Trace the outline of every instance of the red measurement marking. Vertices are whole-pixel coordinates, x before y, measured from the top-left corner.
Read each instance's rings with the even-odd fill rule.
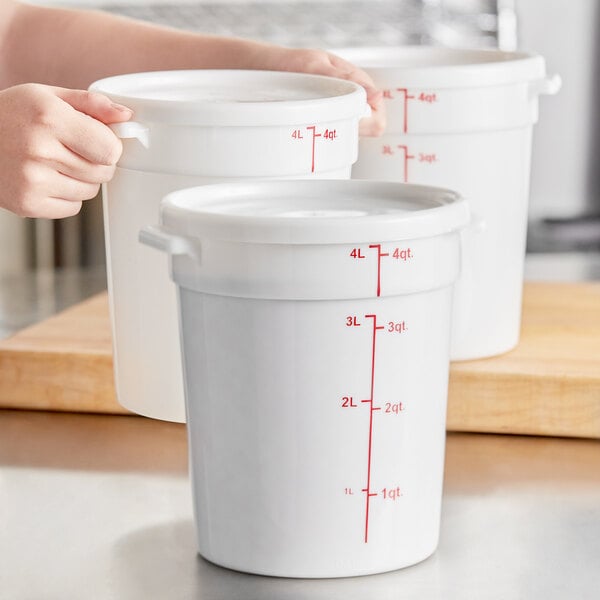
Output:
[[[408,102],[410,99],[414,99],[414,95],[409,95],[408,89],[404,88],[397,88],[396,92],[397,91],[403,94],[404,99],[403,116],[403,133],[407,133],[408,125]]]
[[[398,148],[403,151],[404,155],[404,183],[408,183],[408,161],[412,159],[414,159],[414,155],[409,154],[408,146],[404,145],[398,145]]]
[[[353,397],[342,397],[342,408],[355,407],[359,406],[358,405],[354,404]]]
[[[312,153],[311,172],[313,172],[314,174],[315,168],[315,142],[317,137],[322,137],[322,133],[316,133],[316,126],[307,126],[307,130],[311,130],[312,132]]]
[[[372,492],[370,487],[371,479],[372,446],[373,436],[373,412],[381,407],[373,407],[376,357],[376,339],[377,331],[384,329],[384,326],[377,326],[377,315],[365,315],[365,318],[373,320],[372,342],[371,363],[370,399],[361,401],[370,404],[369,417],[368,451],[367,472],[367,481],[366,485],[362,490],[366,495],[365,518],[365,527],[364,542],[368,543],[369,516],[370,504],[370,497],[378,495]]]
[[[368,246],[370,247],[368,248],[377,249],[378,253],[377,260],[378,261],[377,268],[377,296],[379,297],[381,293],[381,258],[385,256],[389,256],[389,253],[381,253],[381,244],[373,244]]]

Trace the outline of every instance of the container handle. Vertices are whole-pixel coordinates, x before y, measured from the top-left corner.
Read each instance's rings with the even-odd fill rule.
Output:
[[[554,74],[553,76],[531,82],[529,92],[530,92],[530,96],[535,97],[542,94],[547,95],[555,95],[562,88],[562,78],[558,74]]]
[[[199,261],[199,248],[188,238],[172,233],[168,230],[160,226],[145,226],[140,230],[138,238],[141,243],[167,253],[171,256],[178,255],[187,255]]]
[[[149,136],[149,128],[141,123],[134,121],[129,121],[127,122],[117,123],[109,125],[114,134],[121,139],[136,139],[141,143],[144,148],[149,148],[150,143]]]
[[[472,233],[476,234],[480,234],[484,233],[487,229],[487,223],[485,219],[481,216],[475,213],[471,212],[470,219],[469,223],[467,224],[466,229]]]

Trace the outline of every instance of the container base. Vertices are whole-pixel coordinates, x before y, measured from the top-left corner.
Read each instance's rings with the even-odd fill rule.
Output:
[[[317,574],[312,570],[305,571],[301,569],[288,570],[284,571],[275,571],[268,568],[260,569],[253,569],[245,568],[241,565],[212,559],[198,551],[198,555],[201,559],[219,567],[242,573],[261,576],[279,578],[302,579],[337,579],[367,576],[387,573],[410,567],[418,564],[428,559],[437,551],[437,541],[435,547],[427,551],[424,555],[416,557],[415,559],[392,566],[388,566],[375,569],[357,569],[340,571],[332,569],[324,569]]]

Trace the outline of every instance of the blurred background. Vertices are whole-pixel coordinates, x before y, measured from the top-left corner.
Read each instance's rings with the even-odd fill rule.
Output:
[[[600,3],[595,0],[372,0],[123,0],[119,2],[86,0],[40,1],[36,3],[94,8],[149,21],[214,34],[230,34],[295,46],[326,48],[348,46],[428,44],[456,47],[498,47],[505,50],[531,49],[545,56],[549,74],[560,73],[564,85],[559,94],[540,103],[540,123],[535,127],[528,242],[529,264],[535,263],[535,254],[546,257],[539,265],[555,278],[577,279],[591,277],[588,263],[580,261],[582,255],[596,257],[593,276],[599,278],[597,253],[600,249],[600,172],[595,166],[599,148],[595,94],[599,79],[600,38],[594,36],[599,24]],[[25,296],[44,297],[45,288],[52,289],[47,306],[37,306],[38,313],[17,315],[16,322],[3,324],[7,329],[15,328],[71,302],[70,297],[81,296],[83,287],[90,293],[104,288],[104,247],[101,198],[86,202],[80,215],[60,221],[22,219],[0,209],[0,278],[12,284],[11,302],[20,302],[14,287],[21,285]],[[0,290],[0,313],[19,314],[17,305],[6,311],[6,299]],[[56,276],[62,277],[61,292],[56,291]],[[36,272],[35,279],[23,279],[22,274]]]

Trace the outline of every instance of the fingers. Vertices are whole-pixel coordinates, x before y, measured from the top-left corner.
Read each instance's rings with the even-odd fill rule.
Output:
[[[83,201],[72,201],[50,196],[39,196],[34,202],[28,203],[26,200],[13,207],[7,207],[19,216],[26,218],[58,219],[73,216],[79,213],[83,205]]]
[[[116,164],[122,152],[122,143],[111,130],[100,122],[91,117],[71,109],[65,113],[61,122],[57,124],[56,136],[59,141],[70,150],[88,162],[100,165],[111,166]]]
[[[96,117],[113,120],[114,112],[123,113],[121,120],[128,118],[129,113],[114,108],[108,99],[100,95],[73,91],[36,84],[25,84],[0,91],[0,173],[4,174],[0,188],[0,205],[24,217],[58,218],[75,214],[79,211],[82,202],[97,195],[100,184],[111,179],[122,150],[121,142],[107,126]],[[80,109],[96,116],[85,114]]]
[[[58,138],[65,146],[88,162],[106,166],[114,166],[120,157],[122,150],[122,143],[105,124],[126,121],[132,116],[132,111],[119,105],[113,104],[106,96],[81,90],[72,90],[60,88],[54,88],[56,97],[61,101],[63,118],[56,122],[57,129],[56,133]]]
[[[329,54],[329,60],[334,67],[343,73],[343,78],[352,81],[364,87],[367,93],[367,99],[370,105],[374,108],[383,100],[382,92],[377,89],[373,80],[366,72],[340,57],[334,54]]]
[[[344,79],[361,85],[366,91],[367,101],[372,110],[372,116],[361,121],[361,134],[373,136],[381,135],[385,128],[385,118],[383,94],[376,86],[368,73],[342,58],[322,50],[285,48],[274,46],[270,46],[265,54],[270,59],[259,62],[259,67],[267,69],[316,74]]]
[[[331,61],[335,68],[339,70],[342,74],[344,79],[347,79],[355,82],[364,87],[368,92],[375,93],[377,89],[371,77],[366,72],[334,55],[329,55]]]
[[[58,148],[51,154],[52,158],[46,159],[44,164],[64,175],[86,183],[95,184],[105,183],[111,180],[115,171],[115,165],[105,165],[93,163],[85,159],[57,141]]]
[[[383,93],[379,91],[377,100],[371,103],[371,115],[362,119],[359,124],[359,135],[371,137],[379,137],[386,131],[386,120],[385,105],[383,101]]]
[[[61,218],[77,214],[81,208],[82,202],[95,197],[98,193],[100,187],[99,183],[89,183],[72,178],[56,171],[51,167],[38,164],[30,164],[24,171],[25,182],[22,188],[22,198],[15,212],[21,216],[28,217],[53,218]]]
[[[82,205],[82,201],[70,201],[59,198],[47,197],[40,200],[36,206],[35,213],[30,215],[21,215],[39,218],[54,219],[59,219],[74,216],[81,210]]]
[[[385,109],[383,98],[383,92],[377,89],[371,77],[364,71],[338,56],[318,51],[308,51],[310,59],[304,64],[307,71],[344,79],[359,84],[365,89],[367,96],[367,102],[371,108],[371,116],[361,119],[359,129],[360,136],[379,136],[384,133],[386,124]]]
[[[334,55],[329,55],[333,65],[342,72],[341,77],[347,80],[352,81],[361,85],[365,88],[367,95],[367,102],[371,108],[371,116],[361,119],[359,126],[359,135],[364,136],[377,137],[384,133],[386,124],[385,113],[385,109],[383,99],[383,92],[376,88],[372,79],[367,73],[355,67],[350,63]]]
[[[382,95],[377,89],[372,79],[366,72],[340,57],[322,50],[298,49],[281,49],[273,53],[278,57],[274,64],[268,66],[273,69],[317,74],[340,78],[352,81],[364,87],[367,93],[367,99],[372,108],[377,108],[382,101]]]
[[[55,175],[48,183],[47,188],[47,193],[49,197],[77,203],[94,198],[99,193],[100,185],[96,183],[90,183],[78,180],[56,172]]]
[[[381,112],[373,111],[372,116],[363,118],[359,123],[359,136],[376,137],[381,136],[385,131],[386,126],[385,115]]]
[[[2,207],[7,209],[24,218],[37,218],[56,219],[73,216],[79,213],[82,207],[83,201],[72,201],[54,197],[46,196],[40,196],[30,200],[26,197],[20,198],[18,202],[12,202],[3,203]]]
[[[129,120],[133,114],[132,110],[119,104],[113,102],[107,97],[101,94],[82,90],[77,90],[62,88],[55,88],[56,95],[77,111],[93,118],[105,124],[109,124],[121,122]]]

